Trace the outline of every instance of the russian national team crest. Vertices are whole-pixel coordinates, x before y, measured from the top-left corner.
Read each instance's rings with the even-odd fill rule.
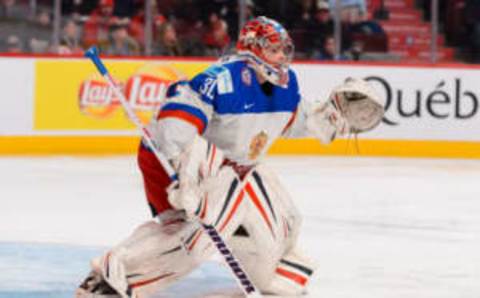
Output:
[[[250,86],[252,82],[251,74],[248,68],[246,67],[244,67],[241,72],[241,76],[242,80],[245,85]]]
[[[129,103],[141,121],[145,124],[149,121],[153,113],[158,110],[164,99],[167,90],[170,84],[186,77],[173,67],[165,64],[146,64],[124,82],[117,82],[123,91]],[[85,115],[103,119],[107,118],[119,108],[122,108],[119,100],[114,94],[103,77],[94,73],[93,75],[81,83],[79,91],[79,108]]]
[[[264,131],[262,131],[259,133],[251,140],[249,148],[249,152],[248,156],[250,160],[254,160],[258,158],[258,157],[262,152],[266,145],[268,140],[268,134]]]

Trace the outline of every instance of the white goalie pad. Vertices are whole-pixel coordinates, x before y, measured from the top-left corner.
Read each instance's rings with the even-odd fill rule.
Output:
[[[164,288],[193,270],[202,262],[208,259],[216,250],[209,237],[205,234],[198,221],[187,218],[184,211],[172,210],[160,214],[160,223],[152,221],[146,223],[137,228],[131,236],[101,257],[96,269],[107,283],[124,297],[131,294],[139,298],[146,298]],[[244,219],[247,209],[248,201],[243,199],[243,193],[240,182],[232,168],[224,166],[219,172],[216,179],[205,180],[210,190],[200,206],[202,210],[200,214],[204,222],[214,224],[223,239],[227,241],[237,229]]]
[[[315,267],[310,260],[298,254],[298,260],[293,260],[294,249],[296,245],[301,224],[301,217],[291,198],[274,173],[267,166],[259,165],[247,178],[245,182],[245,196],[249,203],[248,210],[241,224],[243,233],[236,233],[229,241],[235,255],[244,267],[250,277],[262,293],[281,295],[294,295],[304,293]],[[288,257],[292,262],[299,263],[302,258],[303,267],[307,268],[308,274],[298,273],[296,269],[286,268],[279,269],[282,261]]]
[[[304,293],[311,277],[314,267],[310,261],[294,252],[296,245],[301,222],[301,218],[290,197],[277,178],[268,168],[261,165],[254,169],[241,182],[231,167],[227,166],[220,167],[216,176],[205,180],[206,197],[200,205],[202,220],[213,225],[227,243],[252,281],[262,292],[280,295]],[[216,251],[210,240],[197,221],[189,221],[184,212],[171,210],[161,214],[159,223],[152,221],[144,224],[135,230],[131,236],[104,255],[98,263],[97,270],[108,284],[125,297],[130,294],[140,298],[147,298],[189,273]]]
[[[171,214],[165,222],[159,223],[152,221],[147,222],[136,229],[130,237],[109,251],[93,265],[93,269],[99,271],[104,280],[123,297],[132,297],[144,298],[149,297],[159,289],[169,285],[192,270],[198,262],[196,258],[187,252],[183,244],[183,238],[190,234],[198,227],[184,220],[181,211]]]

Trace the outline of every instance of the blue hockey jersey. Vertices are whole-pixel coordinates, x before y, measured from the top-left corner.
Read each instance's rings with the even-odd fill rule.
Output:
[[[180,82],[170,87],[167,94],[167,100],[159,112],[156,120],[151,125],[154,137],[162,152],[169,158],[175,158],[193,140],[194,136],[198,133],[221,149],[227,158],[240,164],[249,165],[253,164],[264,155],[273,142],[280,136],[301,136],[304,129],[303,124],[305,118],[304,111],[300,106],[302,102],[296,77],[293,71],[289,70],[289,82],[287,87],[273,86],[272,92],[268,95],[263,91],[255,72],[245,61],[237,61],[215,64],[188,82]]]

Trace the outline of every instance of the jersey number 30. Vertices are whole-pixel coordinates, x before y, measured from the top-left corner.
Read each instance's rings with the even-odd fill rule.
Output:
[[[206,78],[204,82],[204,83],[199,90],[201,94],[212,100],[214,96],[213,91],[217,83],[216,79],[212,78]]]

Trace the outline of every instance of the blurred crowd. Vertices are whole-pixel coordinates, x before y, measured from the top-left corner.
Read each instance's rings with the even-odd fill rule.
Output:
[[[54,38],[54,0],[37,0],[32,8],[32,0],[0,0],[0,29],[2,33],[1,52],[42,54],[49,53],[64,55],[80,54],[91,45],[99,46],[103,54],[118,56],[137,56],[147,54],[157,56],[219,56],[231,50],[234,46],[238,34],[240,9],[239,0],[61,0],[61,18],[59,36]],[[388,52],[388,38],[379,20],[382,14],[374,15],[368,9],[372,4],[365,0],[340,0],[340,8],[336,11],[335,0],[243,0],[245,20],[262,14],[282,22],[290,32],[296,48],[296,58],[324,60],[360,60],[364,54],[369,52],[384,53]],[[474,53],[480,52],[480,16],[472,14],[476,10],[480,15],[480,8],[468,12],[471,16],[460,21],[460,26],[465,26],[465,40],[455,41]],[[340,17],[341,42],[336,41],[334,31],[334,14],[338,11]],[[146,27],[146,1],[151,12],[151,26]],[[443,4],[453,2],[476,2],[472,0],[441,0]],[[428,0],[418,0],[418,7],[428,6]],[[147,42],[146,33],[151,31],[151,42]],[[475,41],[466,42],[470,36],[475,36]],[[377,4],[383,1],[369,0]],[[448,28],[441,27],[447,32]]]

